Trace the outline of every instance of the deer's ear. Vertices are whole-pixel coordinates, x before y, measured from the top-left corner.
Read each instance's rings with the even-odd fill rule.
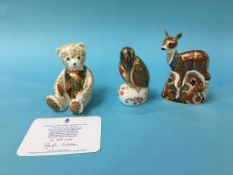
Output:
[[[168,37],[169,37],[169,33],[166,31],[168,30],[164,30],[165,36]]]
[[[182,33],[180,33],[176,36],[176,40],[178,40],[182,37]]]

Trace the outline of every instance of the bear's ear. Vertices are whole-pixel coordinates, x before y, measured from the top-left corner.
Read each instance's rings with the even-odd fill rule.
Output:
[[[77,44],[79,45],[79,46],[85,49],[85,47],[84,43],[81,42]]]
[[[57,55],[61,55],[60,54],[62,48],[60,47],[59,46],[56,50]]]

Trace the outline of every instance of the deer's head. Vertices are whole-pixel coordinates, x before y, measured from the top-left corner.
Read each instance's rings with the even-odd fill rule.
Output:
[[[171,37],[167,31],[165,29],[165,34],[166,38],[164,39],[163,44],[161,48],[161,50],[164,50],[168,52],[171,52],[175,50],[177,46],[178,42],[178,40],[182,37],[182,33],[180,33],[175,37]]]

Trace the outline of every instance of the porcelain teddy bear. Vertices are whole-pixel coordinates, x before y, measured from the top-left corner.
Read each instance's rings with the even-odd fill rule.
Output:
[[[82,43],[76,43],[72,44],[67,44],[63,46],[56,49],[57,54],[66,67],[60,74],[57,78],[54,85],[54,89],[55,95],[50,95],[46,98],[48,106],[55,111],[64,111],[69,105],[71,112],[75,114],[79,114],[83,112],[84,108],[87,106],[90,101],[92,96],[93,80],[93,76],[91,71],[84,65],[86,56],[85,49],[85,45]]]

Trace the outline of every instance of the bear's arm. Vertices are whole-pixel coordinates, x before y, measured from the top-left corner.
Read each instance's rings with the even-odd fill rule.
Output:
[[[59,75],[56,80],[55,85],[54,83],[54,87],[55,93],[56,91],[59,95],[63,96],[65,91],[65,84],[64,80],[65,82],[64,78],[65,80],[64,73],[66,71],[63,70]]]
[[[80,97],[84,98],[90,95],[91,95],[92,91],[92,88],[94,83],[93,76],[92,72],[88,69],[87,68],[86,76],[83,87],[83,90],[80,91],[80,93],[78,93],[76,97],[80,98]]]

